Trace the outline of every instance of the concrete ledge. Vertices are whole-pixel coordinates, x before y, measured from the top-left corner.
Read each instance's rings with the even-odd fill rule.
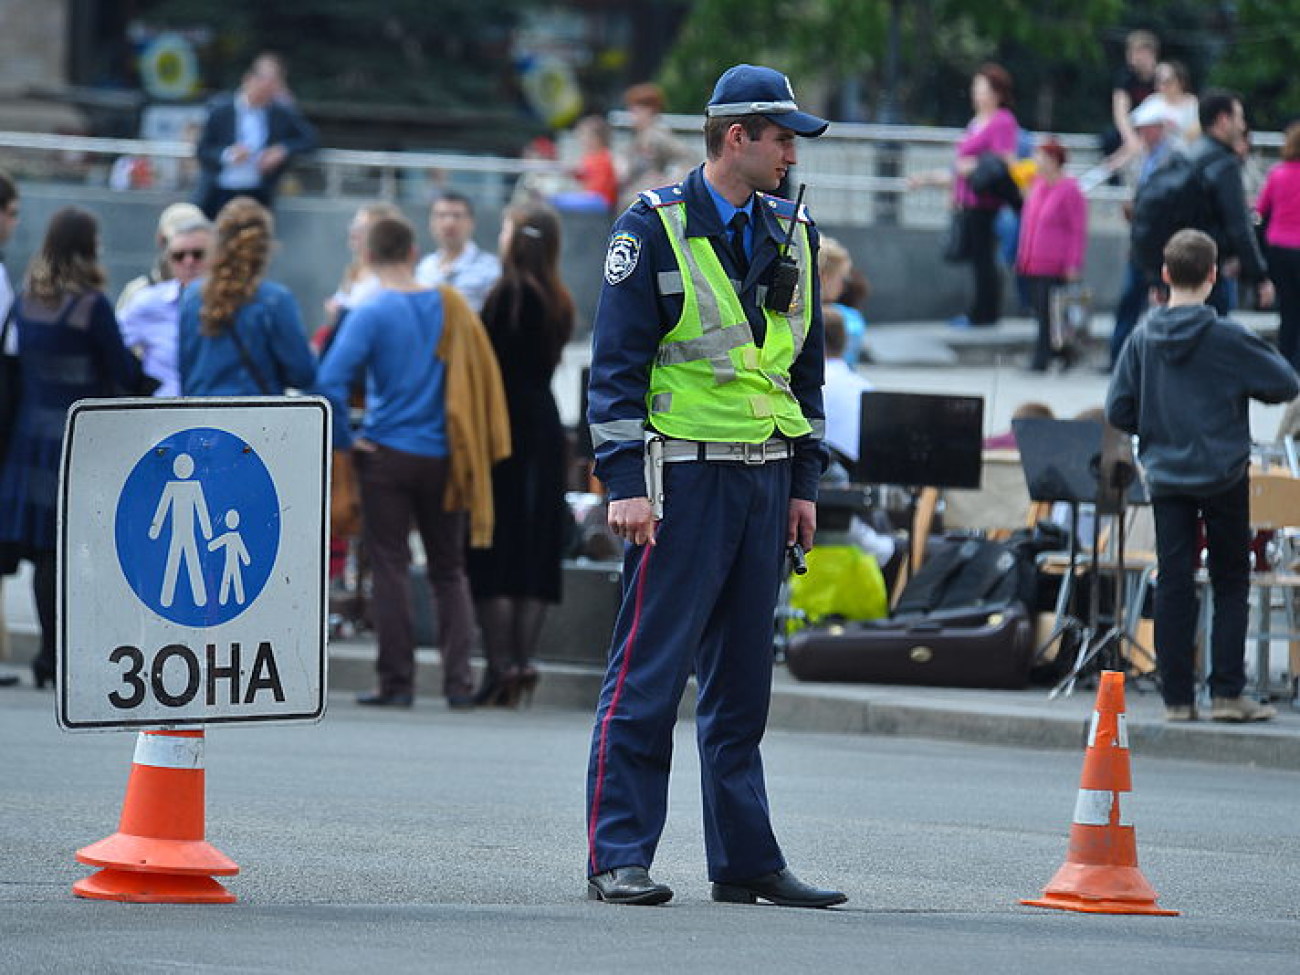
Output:
[[[947,741],[1029,748],[1082,751],[1093,706],[1093,694],[1087,690],[1053,701],[1042,688],[1019,691],[993,691],[858,684],[802,683],[778,667],[773,687],[769,728],[790,731],[916,737]],[[1231,725],[1204,721],[1183,726],[1163,723],[1163,707],[1156,694],[1130,694],[1126,706],[1131,747],[1136,756],[1300,770],[1300,712],[1285,702],[1278,703],[1279,719],[1262,725]],[[602,667],[542,661],[542,676],[533,702],[538,706],[594,713],[603,677]],[[355,693],[375,686],[375,645],[361,639],[331,642],[329,660],[331,692]],[[432,648],[417,650],[417,696],[433,701],[442,698],[440,655]],[[36,654],[36,631],[11,628],[12,666],[24,666]],[[689,688],[678,711],[682,721],[694,718],[695,695]],[[474,660],[475,680],[481,679],[483,661]]]

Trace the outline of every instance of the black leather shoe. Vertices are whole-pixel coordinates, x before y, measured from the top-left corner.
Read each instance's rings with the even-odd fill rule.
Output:
[[[17,685],[21,679],[15,674],[5,673],[0,675],[0,687],[4,687]]]
[[[645,867],[632,866],[617,868],[588,877],[588,899],[618,904],[641,905],[657,905],[672,899],[673,891],[668,886],[654,882]]]
[[[369,692],[358,694],[355,702],[360,705],[375,706],[403,707],[410,708],[413,703],[413,695],[409,693],[398,693]]]
[[[747,880],[728,883],[713,883],[711,897],[716,902],[753,904],[761,899],[778,906],[812,908],[824,908],[847,902],[847,896],[842,892],[815,888],[800,880],[788,868]]]

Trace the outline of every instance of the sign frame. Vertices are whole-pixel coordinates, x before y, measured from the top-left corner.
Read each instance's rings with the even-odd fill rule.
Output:
[[[328,576],[329,508],[332,448],[330,403],[319,396],[256,397],[133,398],[83,399],[69,407],[61,453],[58,491],[56,625],[57,721],[62,730],[71,732],[190,727],[222,724],[319,722],[325,712],[328,686]],[[161,717],[155,712],[143,717],[115,716],[111,718],[74,716],[69,674],[76,683],[76,664],[69,669],[71,646],[69,599],[70,534],[69,501],[76,497],[70,469],[78,421],[106,413],[170,411],[194,416],[167,434],[147,433],[141,439],[158,441],[191,430],[209,427],[254,447],[242,435],[223,429],[222,413],[249,416],[251,410],[285,411],[316,412],[311,420],[313,436],[319,431],[320,486],[292,488],[319,505],[320,523],[313,552],[319,565],[308,599],[316,601],[317,620],[307,620],[295,662],[300,664],[301,675],[293,686],[301,703],[273,713],[210,713],[210,706],[178,707],[175,718]],[[165,619],[136,594],[131,608],[152,617],[150,625],[169,628],[188,637],[180,642],[196,658],[210,641],[208,635],[220,626],[228,626],[258,605],[259,592],[230,621],[213,626],[187,625]],[[276,556],[269,575],[283,576],[283,542],[291,532],[283,522],[286,489],[272,476],[281,511]],[[249,669],[262,652],[250,642],[245,644],[244,669]],[[116,545],[112,553],[96,553],[95,561],[110,564],[121,573]],[[267,445],[257,445],[252,451],[265,468],[267,462],[257,451],[269,452]],[[127,485],[125,477],[115,491],[119,503]],[[315,455],[314,443],[303,450]],[[131,584],[124,578],[121,582],[130,592]],[[301,538],[301,523],[295,536]]]

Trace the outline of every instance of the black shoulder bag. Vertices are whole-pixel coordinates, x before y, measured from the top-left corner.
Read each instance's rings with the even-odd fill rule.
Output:
[[[229,330],[229,334],[237,349],[242,364],[251,377],[258,388],[263,395],[273,395],[273,391],[269,388],[262,375],[253,362],[238,333],[235,321],[232,319]]]

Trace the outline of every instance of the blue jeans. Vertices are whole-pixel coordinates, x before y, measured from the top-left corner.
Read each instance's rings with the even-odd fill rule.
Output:
[[[1152,498],[1159,572],[1155,603],[1155,642],[1164,702],[1170,706],[1190,706],[1195,700],[1195,645],[1198,611],[1198,602],[1194,576],[1199,561],[1197,519],[1204,521],[1213,606],[1209,685],[1212,697],[1240,697],[1245,685],[1244,655],[1248,619],[1250,543],[1248,476],[1243,475],[1237,483],[1217,494],[1206,497],[1177,495]]]
[[[1110,342],[1110,359],[1112,366],[1116,363],[1124,343],[1147,308],[1149,286],[1144,271],[1130,258],[1126,266],[1124,281],[1115,312],[1115,323]]]

